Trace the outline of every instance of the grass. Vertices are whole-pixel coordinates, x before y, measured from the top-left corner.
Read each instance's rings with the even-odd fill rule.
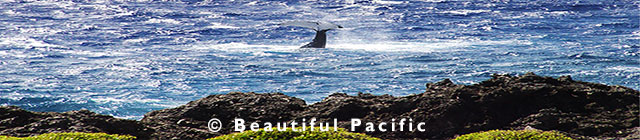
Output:
[[[492,131],[479,132],[467,134],[455,138],[455,140],[572,140],[572,139],[564,135],[554,131],[527,130],[490,130]]]
[[[321,139],[330,140],[328,139],[337,140],[349,139],[352,140],[379,140],[381,139],[369,136],[359,133],[348,132],[343,128],[338,128],[338,131],[333,131],[333,128],[328,129],[331,131],[319,131],[316,128],[314,132],[309,129],[305,131],[300,131],[301,128],[297,128],[298,131],[292,131],[290,127],[285,131],[266,131],[262,129],[258,131],[247,131],[220,136],[213,138],[207,140],[251,140],[255,139],[260,140],[278,140],[282,139],[295,140],[312,140]]]
[[[35,136],[27,137],[16,137],[4,136],[0,136],[0,140],[133,140],[137,137],[126,135],[109,134],[103,133],[88,133],[74,132],[70,132],[68,133],[48,133]]]
[[[266,131],[262,130],[256,131],[247,131],[220,136],[208,139],[209,140],[248,140],[252,139],[265,140],[276,140],[280,139],[299,140],[331,139],[336,140],[340,139],[363,140],[379,140],[381,139],[358,133],[349,132],[342,128],[338,128],[338,131],[332,131],[333,128],[328,129],[331,131],[313,131],[309,130],[303,131],[293,131],[290,127],[285,131]],[[524,130],[493,130],[489,131],[466,134],[455,138],[455,140],[572,140],[571,138],[554,131]],[[133,140],[137,137],[127,135],[123,135],[100,133],[91,133],[71,132],[69,133],[49,133],[28,137],[20,137],[0,136],[0,140],[97,140]],[[302,128],[296,128],[299,130]]]

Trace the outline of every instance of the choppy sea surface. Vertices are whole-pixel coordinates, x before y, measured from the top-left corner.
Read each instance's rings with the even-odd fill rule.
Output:
[[[173,1],[22,1],[0,0],[0,105],[16,105],[32,111],[64,111],[85,109],[122,118],[140,119],[145,112],[181,105],[212,94],[222,94],[234,91],[247,92],[278,92],[304,99],[309,103],[317,102],[332,93],[341,92],[352,94],[359,92],[400,96],[423,92],[425,83],[438,81],[448,78],[459,84],[472,84],[488,79],[494,73],[519,75],[530,72],[546,76],[570,75],[576,80],[626,86],[638,90],[640,85],[640,0],[490,0],[365,1],[352,0],[340,1],[201,1],[195,0]],[[314,31],[299,27],[282,27],[277,24],[290,21],[327,21],[344,26],[343,29],[328,31],[327,49],[298,49],[313,38]]]

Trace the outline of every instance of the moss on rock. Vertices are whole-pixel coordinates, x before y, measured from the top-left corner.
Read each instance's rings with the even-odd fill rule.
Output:
[[[103,140],[132,140],[136,139],[136,137],[127,135],[109,134],[103,133],[90,133],[74,132],[70,132],[68,133],[48,133],[35,136],[27,137],[16,137],[4,136],[0,136],[0,140],[98,140],[96,139]]]
[[[527,130],[490,130],[492,131],[479,132],[467,134],[455,138],[455,140],[572,140],[572,139],[564,135],[554,131]]]
[[[333,128],[328,129],[331,131],[320,131],[316,128],[313,132],[309,129],[303,131],[299,130],[302,128],[297,128],[298,131],[293,131],[290,127],[285,131],[276,131],[278,130],[270,131],[266,131],[262,129],[258,131],[247,131],[220,136],[213,138],[207,140],[249,140],[255,139],[259,140],[272,139],[281,139],[300,140],[323,139],[339,139],[362,140],[379,140],[381,139],[369,136],[359,133],[348,132],[342,128],[338,128],[338,131],[333,131]]]

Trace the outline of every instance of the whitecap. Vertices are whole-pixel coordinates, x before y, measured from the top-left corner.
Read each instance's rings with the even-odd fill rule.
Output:
[[[406,2],[402,1],[389,1],[379,0],[375,0],[372,2],[379,4],[388,4],[386,5],[393,4],[402,4]]]
[[[525,44],[529,44],[532,42],[520,40],[505,40],[493,41],[489,40],[485,41],[461,40],[438,40],[440,41],[418,42],[390,42],[356,43],[343,43],[332,45],[331,46],[327,45],[327,48],[347,49],[360,50],[372,51],[391,52],[444,52],[453,51],[476,45],[506,45]]]
[[[640,67],[626,66],[617,66],[613,67],[609,67],[606,69],[613,70],[622,71],[632,73],[636,72],[640,72]]]
[[[134,39],[127,39],[123,41],[123,44],[132,44],[143,43],[148,41],[152,38],[138,38]]]
[[[100,96],[102,97],[94,98],[90,98],[89,100],[102,104],[111,103],[155,103],[160,102],[163,100],[157,99],[138,99],[126,97],[120,98],[110,97]]]
[[[446,2],[448,0],[418,0],[424,2],[438,3],[442,2]]]
[[[460,15],[464,15],[475,14],[480,13],[491,12],[491,10],[453,10],[451,11],[444,11],[439,13],[443,13],[448,14]]]
[[[204,44],[194,45],[188,50],[211,50],[232,51],[239,51],[244,52],[251,51],[255,51],[276,50],[293,50],[298,48],[301,46],[291,46],[271,45],[252,45],[245,43],[226,43],[222,44]]]
[[[56,46],[58,45],[53,45],[46,43],[45,43],[42,41],[36,40],[31,38],[16,36],[18,37],[12,37],[4,38],[0,39],[0,45],[13,46],[33,47],[43,47],[52,46]]]
[[[181,24],[181,22],[173,19],[163,19],[153,18],[148,20],[147,19],[146,23],[161,23],[176,24]]]
[[[228,25],[226,25],[219,23],[210,23],[212,24],[208,26],[205,28],[219,29],[217,28],[226,29],[231,29],[240,28],[238,27]]]

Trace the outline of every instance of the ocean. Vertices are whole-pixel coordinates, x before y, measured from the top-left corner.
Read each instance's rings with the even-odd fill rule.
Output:
[[[237,92],[277,92],[303,99],[309,104],[316,102],[333,93],[340,92],[353,95],[359,92],[402,96],[424,92],[426,83],[440,81],[447,78],[458,84],[473,84],[490,78],[493,73],[519,75],[529,72],[554,77],[569,75],[575,80],[625,86],[640,90],[640,0],[478,0],[364,1],[355,0],[335,1],[255,1],[230,0],[201,1],[195,0],[173,1],[0,1],[0,105],[15,105],[31,111],[52,111],[59,112],[83,109],[127,119],[141,119],[145,112],[178,106],[209,95]],[[279,25],[291,21],[315,21],[330,22],[345,27],[327,32],[327,49],[300,49],[299,47],[311,41],[315,32],[307,28]]]

